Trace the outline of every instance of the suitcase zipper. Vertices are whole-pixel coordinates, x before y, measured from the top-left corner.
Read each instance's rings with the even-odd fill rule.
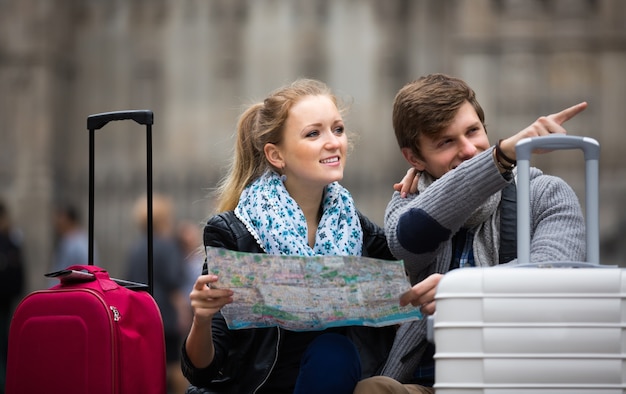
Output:
[[[117,369],[118,365],[117,360],[118,349],[117,348],[119,335],[118,332],[118,327],[111,322],[109,325],[113,345],[111,350],[112,358],[112,363],[111,367],[113,372],[112,375],[112,383],[111,387],[114,393],[118,392],[119,371]],[[59,289],[54,291],[63,292],[73,292],[80,291],[90,293],[98,299],[102,303],[105,308],[109,307],[113,314],[113,321],[117,322],[121,317],[121,315],[115,306],[109,306],[103,296],[97,291],[87,288],[76,288],[74,289]],[[53,290],[44,290],[41,292],[47,292]]]
[[[118,363],[117,359],[118,357],[118,348],[117,350],[119,340],[118,327],[111,322],[109,326],[111,332],[112,338],[112,347],[111,351],[112,355],[112,386],[113,393],[119,392],[120,376],[119,378]],[[96,297],[100,299],[104,306],[109,308],[113,313],[113,321],[115,322],[119,321],[120,317],[120,313],[115,306],[110,306],[102,295],[96,291],[90,289],[86,290],[92,292]]]
[[[113,314],[113,321],[118,322],[120,319],[120,314],[117,308],[116,307],[111,305],[109,307]]]
[[[110,330],[112,339],[112,347],[111,351],[112,357],[112,383],[111,387],[113,391],[113,393],[117,393],[119,390],[118,386],[119,382],[119,375],[117,358],[118,356],[118,350],[117,348],[119,335],[117,331],[117,327],[112,322],[108,325]],[[80,289],[84,291],[91,293],[102,302],[102,303],[106,309],[107,305],[113,313],[113,321],[117,322],[120,318],[120,314],[115,306],[109,306],[106,300],[99,292],[92,289]]]
[[[119,342],[121,337],[119,324],[117,324],[121,318],[121,314],[117,308],[117,307],[113,305],[109,305],[109,308],[112,313],[112,321],[111,328],[115,339],[113,349],[114,371],[114,387],[115,393],[121,392],[120,386],[121,384],[121,376],[122,372],[119,370],[120,366],[118,359],[120,352],[119,348],[121,345]]]

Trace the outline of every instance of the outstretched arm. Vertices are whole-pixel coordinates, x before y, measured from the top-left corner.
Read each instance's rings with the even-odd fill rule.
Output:
[[[530,125],[516,134],[501,141],[500,146],[505,155],[511,159],[516,160],[516,156],[515,145],[522,139],[532,137],[539,137],[556,133],[561,134],[566,134],[567,132],[563,124],[587,108],[587,102],[580,103],[553,114],[540,117]],[[549,152],[544,150],[540,150],[533,153],[544,153]]]

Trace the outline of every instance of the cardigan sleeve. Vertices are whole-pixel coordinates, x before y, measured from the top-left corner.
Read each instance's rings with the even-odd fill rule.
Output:
[[[403,198],[395,191],[385,213],[385,232],[390,249],[396,258],[404,260],[405,266],[412,279],[425,276],[438,270],[436,266],[437,258],[445,248],[449,248],[449,241],[474,211],[478,207],[491,195],[502,189],[510,182],[501,175],[492,158],[493,147],[466,161],[434,182],[422,193]]]

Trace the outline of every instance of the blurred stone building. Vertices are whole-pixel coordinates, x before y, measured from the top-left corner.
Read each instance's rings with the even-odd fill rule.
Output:
[[[54,243],[50,212],[56,200],[76,200],[87,216],[87,115],[122,109],[150,109],[154,111],[154,189],[175,198],[178,217],[203,222],[212,212],[211,190],[225,170],[232,152],[234,126],[243,106],[264,97],[269,91],[300,76],[323,79],[351,104],[346,125],[358,138],[348,163],[344,184],[351,190],[360,209],[380,224],[393,182],[399,180],[408,167],[400,156],[391,127],[391,104],[396,91],[405,83],[425,73],[443,72],[462,77],[474,87],[486,111],[491,141],[510,135],[538,118],[586,99],[590,108],[566,125],[570,133],[598,138],[602,148],[600,187],[602,263],[621,264],[625,259],[624,234],[626,218],[622,204],[626,196],[626,161],[621,159],[626,141],[622,128],[626,123],[626,2],[619,0],[111,0],[0,0],[0,197],[7,201],[24,236],[31,289],[44,287],[43,273],[49,269]],[[135,233],[130,217],[132,202],[145,191],[145,135],[140,125],[117,122],[96,133],[96,237],[101,263],[115,275],[123,273],[126,250]],[[583,157],[573,152],[557,152],[537,159],[536,166],[567,179],[583,199]]]

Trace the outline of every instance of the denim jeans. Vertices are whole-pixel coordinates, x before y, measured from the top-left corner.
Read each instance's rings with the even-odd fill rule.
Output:
[[[329,333],[317,337],[308,347],[301,362],[300,372],[297,379],[294,394],[351,394],[361,377],[361,365],[359,353],[351,340],[340,334]]]

